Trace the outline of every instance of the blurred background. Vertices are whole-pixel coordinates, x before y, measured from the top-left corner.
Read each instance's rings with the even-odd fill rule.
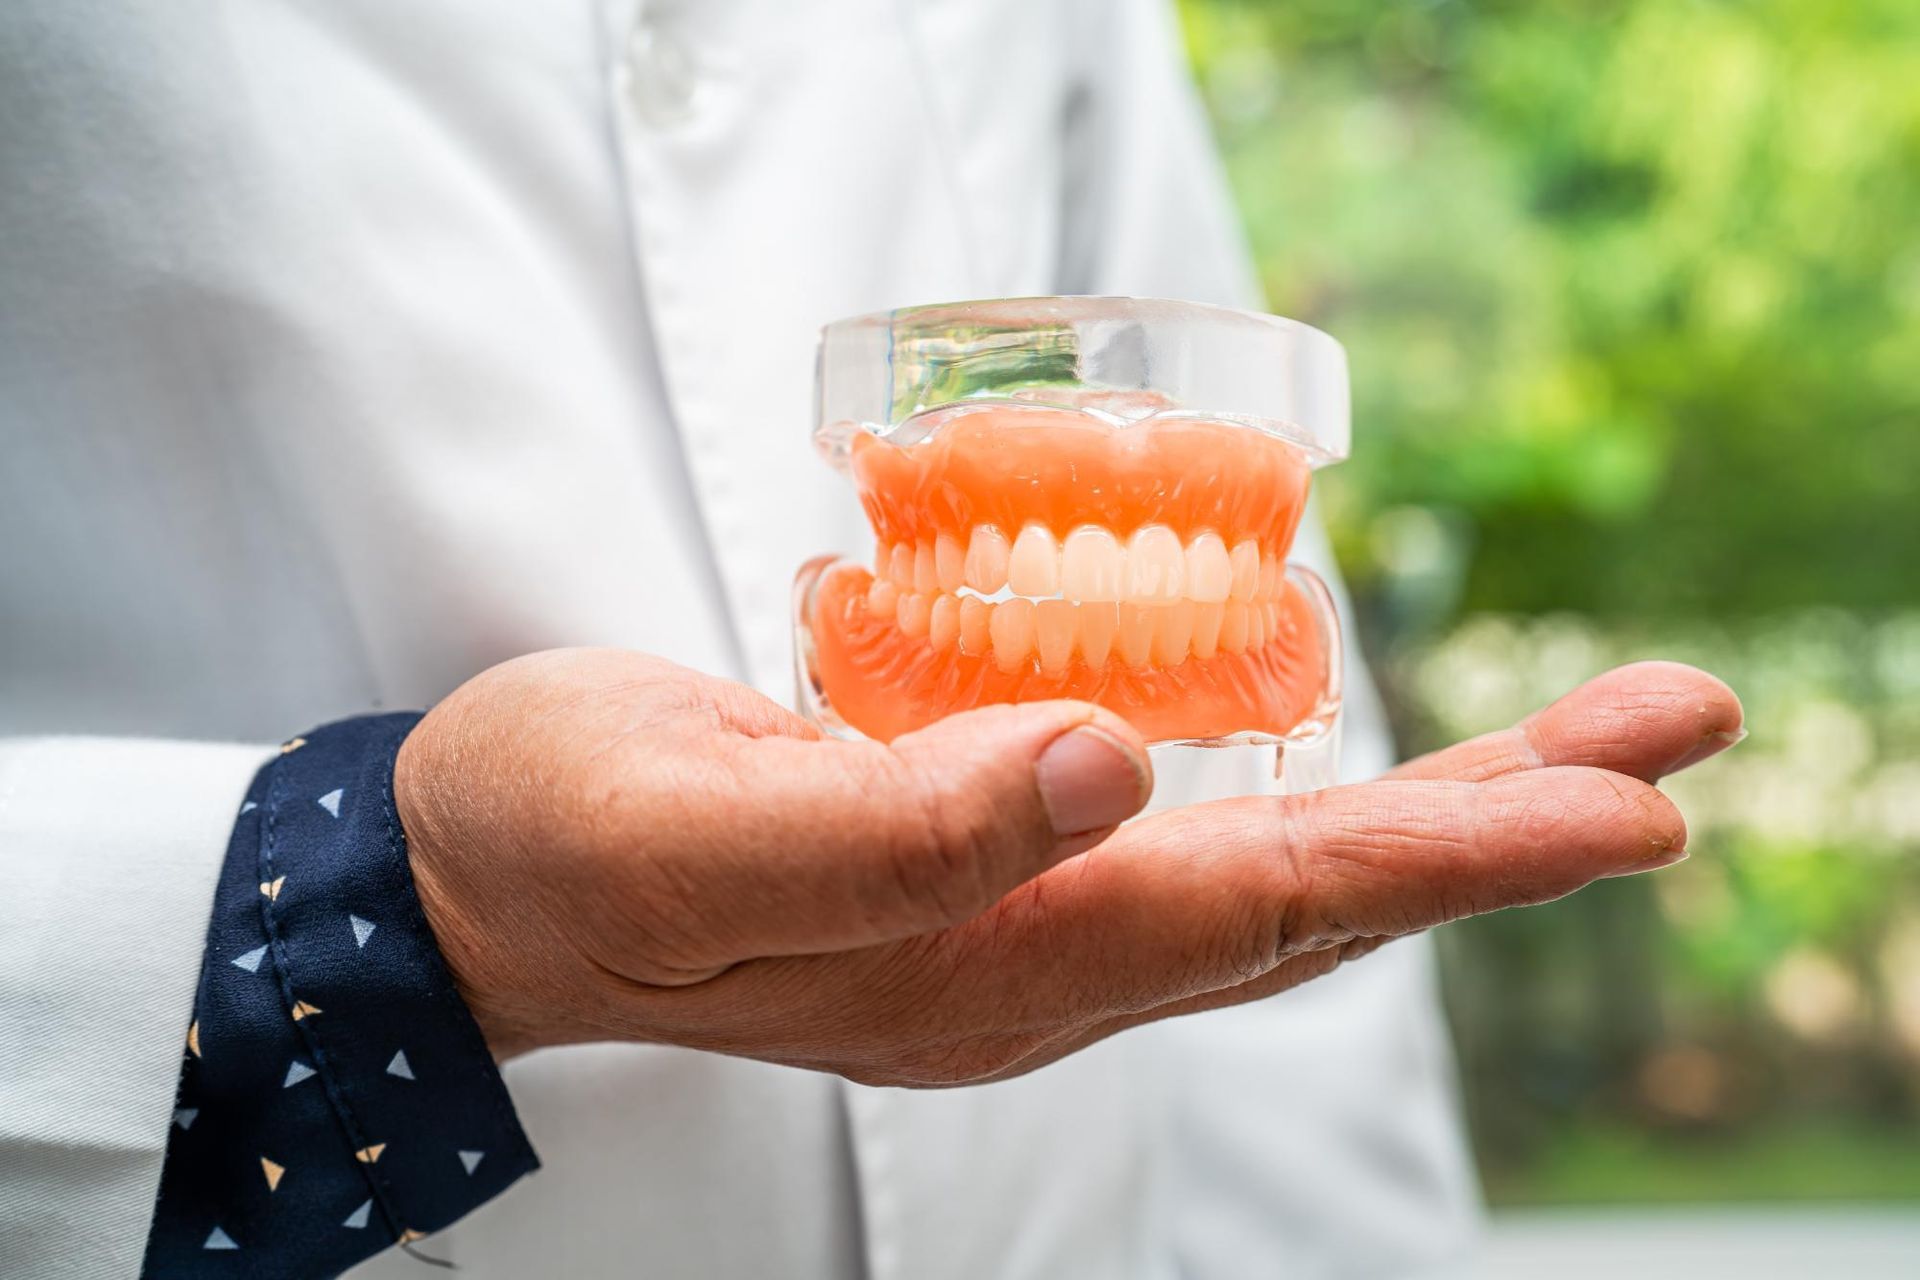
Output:
[[[1684,659],[1722,674],[1745,699],[1752,738],[1671,787],[1692,822],[1693,860],[1660,876],[1605,882],[1563,904],[1456,925],[1442,936],[1447,993],[1478,1156],[1491,1202],[1498,1207],[1808,1201],[1920,1206],[1920,4],[1912,0],[1595,0],[1471,4],[1453,0],[1182,0],[1187,35],[1274,309],[1330,329],[1349,346],[1356,390],[1354,460],[1322,476],[1323,501],[1403,747],[1411,752],[1503,725],[1609,664],[1652,655]]]

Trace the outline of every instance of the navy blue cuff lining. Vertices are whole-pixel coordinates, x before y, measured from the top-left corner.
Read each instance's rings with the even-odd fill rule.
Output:
[[[399,745],[420,716],[401,714],[346,720],[296,739],[256,775],[235,826],[219,886],[145,1270],[149,1276],[331,1276],[387,1246],[445,1227],[538,1166],[482,1035],[453,986],[413,887],[403,835],[392,801],[392,769]]]

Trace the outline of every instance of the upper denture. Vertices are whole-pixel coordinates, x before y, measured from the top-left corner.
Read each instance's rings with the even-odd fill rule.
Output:
[[[1311,469],[1301,452],[1277,438],[1234,424],[1175,417],[1118,425],[1074,411],[1034,406],[999,406],[948,412],[928,436],[904,448],[864,434],[853,441],[850,467],[878,540],[893,545],[992,526],[1012,545],[1025,530],[1035,526],[1059,543],[1084,526],[1105,530],[1124,542],[1157,525],[1171,530],[1183,544],[1202,531],[1212,531],[1228,549],[1250,539],[1263,554],[1284,558],[1304,509]]]
[[[1096,667],[1112,659],[1142,669],[1258,649],[1273,632],[1286,554],[1304,502],[1307,467],[1295,452],[1280,442],[1225,424],[1181,420],[1117,427],[1079,415],[1024,407],[950,416],[933,435],[905,448],[866,438],[853,447],[854,473],[879,540],[869,609],[936,648],[991,655],[1005,672],[1030,663],[1057,674],[1075,659]]]

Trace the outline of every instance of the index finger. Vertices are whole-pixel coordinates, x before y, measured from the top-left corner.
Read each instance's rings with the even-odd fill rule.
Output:
[[[1562,765],[1582,765],[1610,770],[1650,782],[1699,762],[1744,737],[1743,712],[1739,699],[1727,685],[1702,670],[1675,662],[1647,661],[1620,667],[1598,676],[1511,727],[1464,741],[1400,765],[1386,776],[1395,779],[1452,778],[1479,781],[1522,770]]]
[[[1106,843],[1011,893],[986,919],[967,927],[981,936],[966,960],[966,986],[1028,1013],[1036,1025],[1059,1025],[1061,1017],[1122,1014],[1246,982],[1296,955],[1361,939],[1400,936],[1472,914],[1553,900],[1601,877],[1665,865],[1684,856],[1685,826],[1672,804],[1646,783],[1596,768],[1538,769],[1488,782],[1385,781],[1288,798],[1247,798],[1170,811],[1123,829]]]

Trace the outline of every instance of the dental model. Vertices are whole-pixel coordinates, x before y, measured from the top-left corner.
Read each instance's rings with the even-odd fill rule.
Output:
[[[1285,561],[1304,512],[1313,466],[1345,449],[1345,376],[1337,344],[1303,325],[1186,304],[1073,297],[915,309],[831,326],[822,340],[822,446],[852,477],[877,544],[872,564],[816,561],[803,570],[798,596],[802,707],[829,728],[887,740],[956,711],[996,703],[1071,697],[1101,704],[1130,720],[1150,742],[1300,741],[1330,737],[1338,706],[1338,630],[1323,584]],[[1321,422],[1303,421],[1299,409],[1312,400]],[[1117,369],[1115,355],[1131,349],[1137,358]],[[1235,361],[1265,361],[1266,370],[1233,367]]]

